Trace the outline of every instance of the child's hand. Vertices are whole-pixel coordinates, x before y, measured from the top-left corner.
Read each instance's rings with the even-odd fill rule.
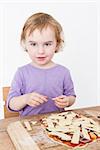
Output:
[[[74,100],[75,100],[75,97],[73,96],[68,96],[63,95],[59,96],[55,98],[52,99],[55,101],[55,105],[60,108],[64,108],[72,105]]]
[[[33,92],[26,95],[26,103],[27,105],[35,107],[45,102],[47,102],[47,96],[45,96],[35,92]]]

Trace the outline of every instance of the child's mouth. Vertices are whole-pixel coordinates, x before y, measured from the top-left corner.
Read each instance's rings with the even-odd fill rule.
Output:
[[[38,61],[42,61],[46,59],[46,57],[37,57]]]

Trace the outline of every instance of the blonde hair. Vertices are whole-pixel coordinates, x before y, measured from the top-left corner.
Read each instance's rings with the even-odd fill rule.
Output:
[[[63,32],[62,28],[58,21],[55,20],[51,15],[44,13],[37,13],[35,14],[34,14],[27,19],[22,30],[21,36],[21,40],[20,41],[24,43],[25,41],[26,36],[27,34],[30,35],[35,29],[39,29],[40,31],[44,28],[47,28],[49,26],[54,29],[55,33],[55,36],[57,43],[58,50],[57,48],[56,52],[60,51],[61,47],[62,48],[64,41],[62,36],[62,32]]]

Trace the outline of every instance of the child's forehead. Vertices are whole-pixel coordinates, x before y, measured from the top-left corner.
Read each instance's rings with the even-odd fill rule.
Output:
[[[48,32],[52,32],[53,33],[54,32],[55,34],[55,31],[53,27],[51,26],[46,26],[42,28],[40,28],[38,27],[33,30],[29,29],[27,32],[27,33],[31,34],[38,33],[36,32],[43,34],[41,33]]]
[[[55,33],[54,29],[48,26],[47,28],[43,28],[41,31],[39,28],[37,28],[34,30],[30,32],[30,31],[27,32],[26,37],[27,38],[31,37],[29,38],[34,37],[42,36],[45,37],[55,37]]]

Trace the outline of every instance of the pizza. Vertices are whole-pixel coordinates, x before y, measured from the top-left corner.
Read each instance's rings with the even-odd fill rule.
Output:
[[[77,148],[75,147],[82,148],[86,146],[90,143],[97,140],[98,139],[100,139],[100,127],[99,123],[94,121],[93,119],[85,117],[86,116],[81,115],[71,111],[67,111],[67,112],[58,113],[54,114],[52,114],[46,118],[43,118],[41,121],[42,124],[45,130],[45,131],[49,138],[55,141],[65,145],[71,148]]]

